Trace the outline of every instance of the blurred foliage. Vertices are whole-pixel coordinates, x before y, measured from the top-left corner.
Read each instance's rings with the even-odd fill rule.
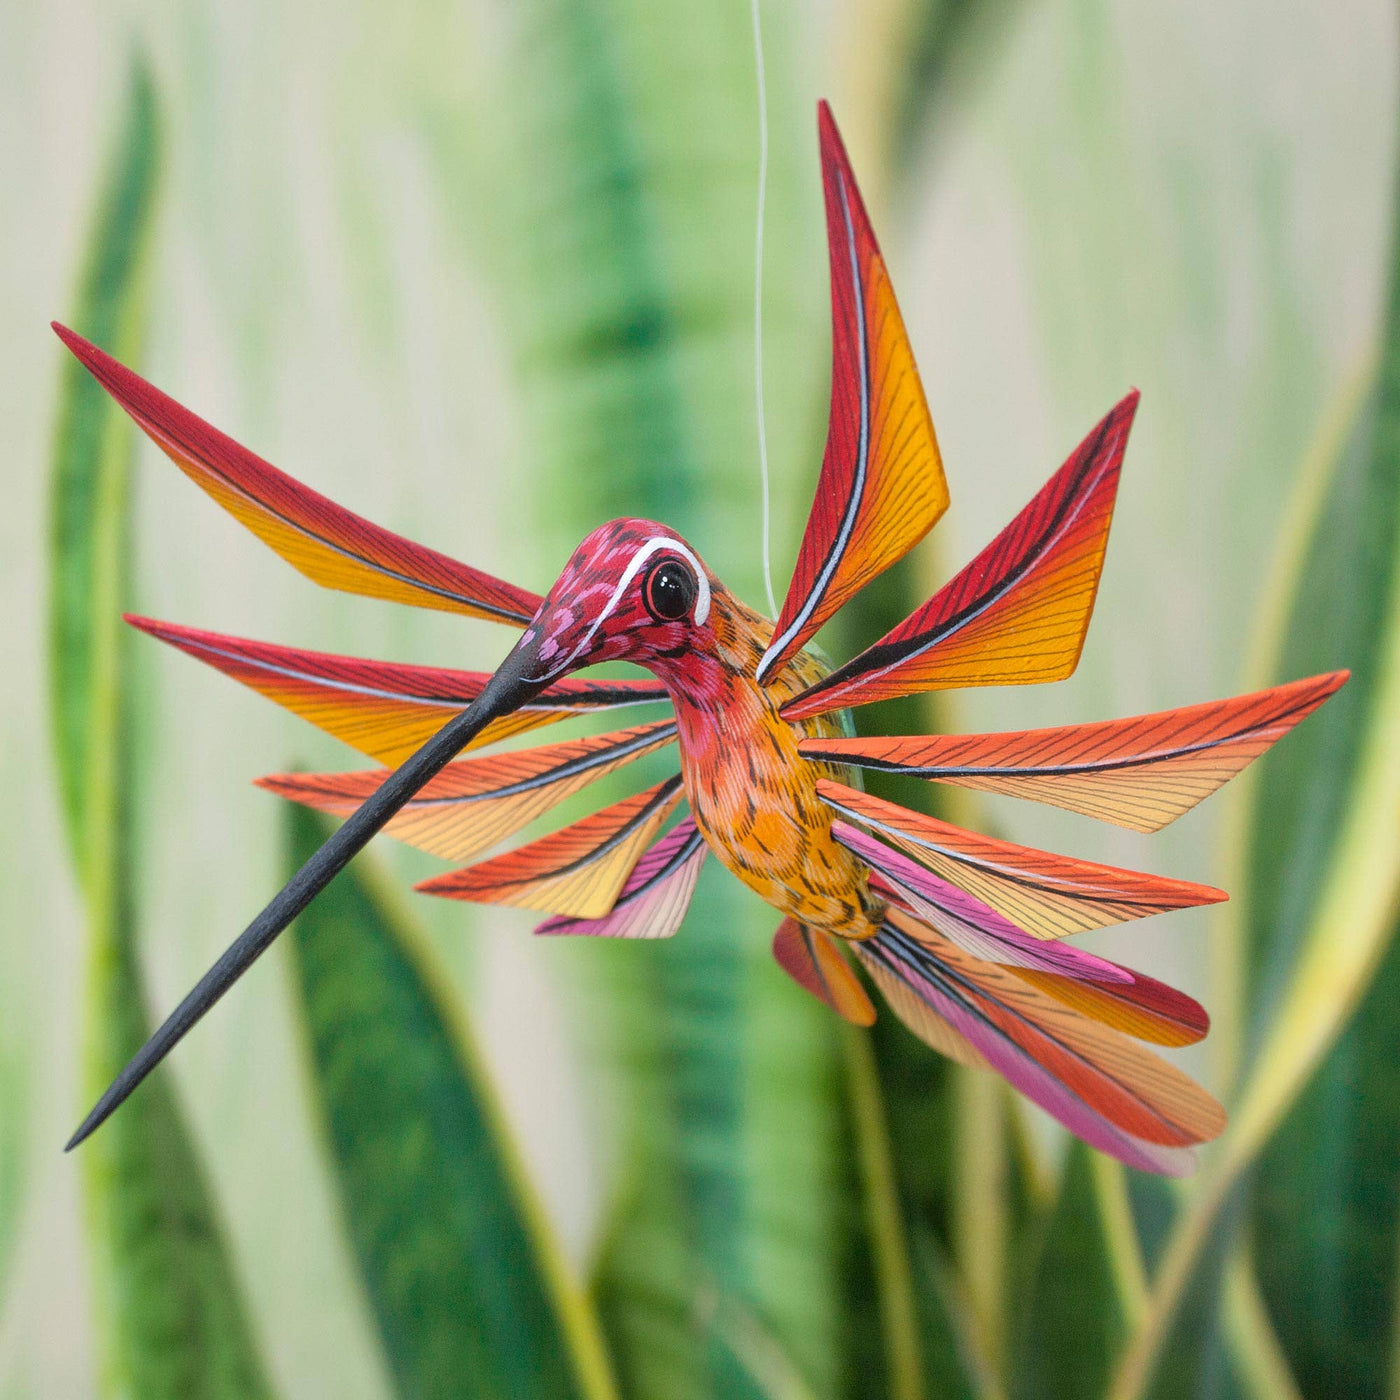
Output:
[[[1259,1041],[1276,1007],[1280,987],[1303,951],[1301,934],[1317,920],[1330,872],[1343,857],[1335,847],[1352,833],[1349,811],[1375,761],[1375,735],[1396,723],[1394,676],[1400,567],[1400,225],[1398,221],[1390,305],[1376,384],[1347,430],[1325,480],[1274,668],[1278,676],[1347,665],[1353,673],[1337,713],[1326,715],[1256,781],[1260,813],[1249,851],[1246,985],[1250,988],[1251,1031]],[[1355,1398],[1385,1394],[1394,1363],[1397,1269],[1400,1258],[1400,1057],[1400,944],[1394,937],[1400,890],[1394,887],[1375,934],[1378,966],[1355,1014],[1293,1105],[1261,1157],[1250,1188],[1253,1249],[1264,1300],[1278,1327],[1280,1341],[1305,1392]],[[1368,799],[1400,805],[1400,791],[1384,789]]]
[[[584,948],[595,1038],[624,1112],[617,1165],[587,1298],[571,1285],[477,1055],[419,942],[371,875],[343,876],[296,926],[292,967],[312,1103],[344,1230],[395,1391],[403,1396],[623,1396],[627,1400],[1058,1400],[1393,1395],[1400,1252],[1400,957],[1393,935],[1400,895],[1400,278],[1374,385],[1304,470],[1261,625],[1262,683],[1345,664],[1354,680],[1234,797],[1241,868],[1218,936],[1240,1005],[1225,1012],[1234,1122],[1197,1179],[1179,1190],[1127,1173],[1076,1143],[1051,1172],[1020,1108],[997,1082],[942,1062],[886,1014],[868,1036],[839,1026],[772,969],[766,943],[775,919],[710,863],[684,930],[672,945]],[[607,515],[654,514],[706,543],[716,570],[752,597],[759,591],[750,532],[733,530],[734,502],[751,494],[754,73],[748,10],[604,0],[533,0],[511,7],[467,86],[440,55],[411,105],[433,176],[484,284],[546,503],[536,523],[552,558]],[[117,615],[130,594],[129,428],[75,364],[64,363],[55,449],[51,567],[51,704],[63,808],[87,910],[90,977],[85,1080],[100,1089],[145,1035],[133,861],[138,719]],[[106,1390],[135,1398],[269,1394],[202,1167],[165,1074],[153,1078],[84,1150]],[[997,0],[881,0],[844,51],[847,127],[878,226],[925,193],[912,182],[930,124],[982,70],[1020,6]],[[825,409],[815,168],[776,157],[769,175],[770,244],[812,250],[768,268],[769,415],[780,503],[789,482],[810,482]],[[152,82],[139,64],[99,202],[73,324],[125,360],[137,359],[162,150]],[[1073,227],[1043,236],[1090,279],[1128,239],[1102,195],[1128,183],[1089,103],[1079,164],[1049,172],[1081,192]],[[861,594],[832,630],[841,653],[882,633],[923,598],[925,575],[908,561]],[[770,109],[792,111],[800,16],[765,6]],[[862,727],[901,733],[953,725],[946,703],[913,699],[877,708]],[[1086,90],[1112,50],[1097,9],[1084,6],[1074,63]],[[965,799],[876,778],[871,788],[960,821],[984,821]],[[1094,320],[1073,296],[1044,314],[1078,317],[1051,338],[1095,361]],[[0,1139],[0,1283],[16,1176],[8,1130]],[[1293,335],[1298,311],[1276,248],[1274,334]],[[292,812],[287,855],[297,861],[321,838],[317,820]],[[446,33],[453,21],[429,2],[413,33]],[[382,313],[395,284],[385,276],[367,294]],[[1305,412],[1301,391],[1278,408],[1291,422]],[[1149,312],[1161,313],[1161,290],[1136,288]]]
[[[1391,1145],[1400,1131],[1400,1104],[1387,1060],[1396,1033],[1389,996],[1400,895],[1400,604],[1396,565],[1400,549],[1400,230],[1400,220],[1376,387],[1341,429],[1329,432],[1301,480],[1276,584],[1280,597],[1266,600],[1263,643],[1274,677],[1345,664],[1354,672],[1335,710],[1310,726],[1244,786],[1245,867],[1227,928],[1236,941],[1246,999],[1243,1072],[1232,1125],[1174,1225],[1149,1308],[1115,1381],[1115,1398],[1145,1393],[1155,1366],[1163,1373],[1151,1394],[1236,1395],[1247,1382],[1222,1353],[1221,1300],[1232,1248],[1252,1242],[1263,1302],[1254,1323],[1267,1334],[1242,1351],[1278,1353],[1304,1394],[1372,1396],[1388,1393],[1395,1354],[1396,1211],[1400,1198]]]
[[[0,1053],[0,1297],[4,1292],[13,1248],[15,1243],[24,1196],[27,1137],[24,1072],[28,1066],[22,1051],[8,1046]]]
[[[505,1130],[473,1045],[436,986],[428,954],[384,890],[359,868],[334,883],[293,926],[296,978],[315,1101],[338,1177],[341,1207],[399,1393],[414,1397],[571,1397],[606,1400],[614,1393],[592,1318],[566,1273]],[[303,808],[288,805],[287,871],[294,874],[326,839],[332,824]]]
[[[88,1007],[84,1095],[96,1097],[148,1035],[136,934],[134,708],[122,608],[129,602],[131,427],[89,375],[65,355],[52,476],[50,675],[55,743],[69,839],[88,915]],[[82,1155],[103,1341],[103,1393],[146,1400],[251,1400],[271,1394],[249,1330],[228,1250],[195,1148],[176,1102],[168,1071],[161,1071],[131,1098],[127,1112]],[[138,61],[131,72],[124,116],[99,199],[73,317],[74,328],[130,361],[137,360],[144,313],[145,261],[157,210],[161,143],[155,91],[148,68]]]

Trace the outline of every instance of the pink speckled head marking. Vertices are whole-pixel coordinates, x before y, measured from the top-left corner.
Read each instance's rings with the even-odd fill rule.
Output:
[[[520,640],[521,650],[537,645],[537,664],[528,678],[532,684],[550,681],[582,666],[608,660],[642,661],[704,647],[714,584],[708,570],[688,544],[664,525],[644,519],[622,518],[598,527],[580,543]]]

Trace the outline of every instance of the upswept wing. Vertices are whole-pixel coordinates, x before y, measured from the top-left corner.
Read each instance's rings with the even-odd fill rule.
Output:
[[[599,919],[611,912],[633,867],[681,799],[681,780],[678,775],[529,844],[467,868],[420,882],[415,888],[425,893],[475,902],[518,906],[572,918]]]
[[[655,939],[668,938],[677,932],[690,903],[708,848],[692,819],[685,818],[644,853],[626,880],[611,911],[601,917],[589,919],[558,917],[544,921],[534,931],[541,936],[580,936]]]
[[[447,860],[468,860],[514,834],[591,783],[676,740],[675,722],[659,721],[621,731],[453,762],[426,784],[383,828],[401,841]],[[258,786],[322,811],[347,817],[381,786],[389,769],[345,773],[283,773],[257,779]]]
[[[397,766],[481,693],[489,674],[366,660],[248,640],[128,615],[129,624],[209,664],[387,766]],[[568,677],[552,685],[520,709],[488,724],[468,747],[475,748],[583,713],[668,700],[664,688],[655,682],[635,680],[599,681]]]
[[[1134,390],[1112,409],[1010,525],[934,597],[883,638],[782,707],[783,717],[793,720],[920,691],[959,687],[1053,681],[1069,676],[1077,665],[1098,587],[1125,447],[1139,397]]]
[[[831,394],[827,444],[815,497],[790,585],[769,647],[757,669],[760,682],[772,674],[852,596],[901,557],[927,533],[948,506],[948,491],[935,433],[907,335],[885,265],[830,110],[824,102],[819,107],[820,146],[830,260],[833,342]]]
[[[538,595],[500,580],[375,525],[298,482],[226,436],[92,344],[61,325],[54,324],[59,337],[145,433],[204,491],[305,576],[329,588],[430,608],[468,614],[524,627],[543,601]]]
[[[1056,939],[1106,925],[1224,900],[1227,896],[1219,889],[1050,853],[971,832],[824,778],[816,784],[821,798],[838,813],[871,829],[928,869],[986,903],[1018,927],[1039,938]]]
[[[1341,687],[1349,674],[1339,670],[1230,699],[1120,720],[999,734],[802,740],[799,747],[805,757],[924,777],[940,782],[1040,801],[1144,832],[1156,831],[1183,814],[1256,759]]]

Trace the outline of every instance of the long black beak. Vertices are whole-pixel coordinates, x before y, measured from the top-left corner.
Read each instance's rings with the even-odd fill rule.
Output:
[[[491,720],[514,711],[544,688],[544,683],[526,678],[536,668],[538,633],[526,633],[491,678],[478,698],[410,756],[335,832],[301,868],[225,952],[117,1076],[64,1147],[69,1152],[96,1130],[120,1105],[295,918],[417,791],[447,765]]]

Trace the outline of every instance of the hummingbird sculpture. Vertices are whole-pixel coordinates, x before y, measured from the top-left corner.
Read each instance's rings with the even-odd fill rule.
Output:
[[[851,1022],[869,1024],[876,1014],[858,967],[917,1036],[954,1061],[993,1069],[1092,1146],[1145,1171],[1179,1175],[1226,1121],[1215,1099],[1140,1041],[1176,1047],[1202,1038],[1209,1018],[1193,998],[1064,941],[1067,934],[1225,898],[1214,888],[1024,848],[912,812],[861,791],[856,769],[893,771],[1057,805],[1146,832],[1166,825],[1234,775],[1334,693],[1346,673],[1319,676],[1249,695],[1131,719],[1003,734],[857,738],[850,709],[914,691],[1060,680],[1075,669],[1094,604],[1136,392],[1112,409],[1016,518],[965,568],[897,628],[833,671],[806,643],[847,601],[929,532],[949,503],[937,440],[890,280],[829,108],[818,112],[834,318],[829,432],[816,494],[784,604],[775,623],[740,602],[671,527],[647,519],[615,519],[587,535],[543,599],[377,527],[279,472],[64,327],[56,332],[142,429],[197,484],[302,573],[327,587],[500,621],[522,633],[493,675],[384,663],[260,643],[135,617],[128,621],[290,708],[385,766],[355,773],[269,776],[263,786],[346,819],[209,971],[106,1091],[68,1146],[89,1135],[378,830],[452,861],[472,860],[597,779],[675,742],[680,773],[555,832],[420,884],[427,894],[541,910],[541,934],[663,939],[677,931],[708,852],[779,912],[775,958],[795,980]],[[459,759],[458,754],[574,715],[665,702],[672,716],[595,736]],[[600,661],[636,662],[652,680],[590,680],[575,674]]]

